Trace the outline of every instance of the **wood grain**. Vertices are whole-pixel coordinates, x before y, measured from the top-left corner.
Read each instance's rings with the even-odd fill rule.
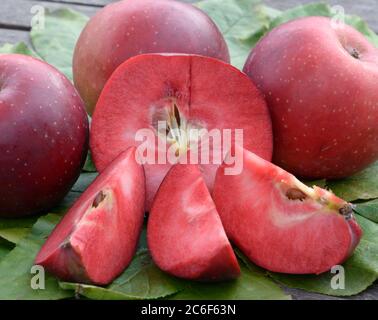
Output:
[[[94,15],[99,8],[91,6],[77,5],[52,2],[31,0],[0,0],[0,25],[5,25],[10,28],[17,29],[23,29],[30,28],[30,25],[33,14],[31,12],[31,8],[36,5],[42,6],[46,9],[52,10],[64,7],[71,8],[89,16]],[[7,31],[0,30],[1,34]]]
[[[119,0],[46,0],[46,1],[65,4],[81,5],[90,6],[101,7],[106,5],[110,3],[118,1]]]
[[[30,23],[33,15],[30,11],[33,6],[42,6],[46,9],[53,10],[64,7],[73,9],[92,17],[102,6],[116,1],[112,0],[54,0],[49,1],[27,0],[0,0],[0,43],[1,43],[2,35],[5,31],[1,30],[2,25],[8,28],[22,30],[26,30],[30,28]],[[185,2],[193,2],[193,0],[182,0]],[[85,3],[90,3],[90,5],[85,5]]]
[[[94,6],[101,7],[114,2],[119,1],[117,0],[46,0],[48,1],[57,3],[70,4],[76,4],[81,5]],[[196,0],[180,0],[183,2],[196,2]]]
[[[0,46],[5,43],[9,43],[12,44],[20,42],[24,42],[28,44],[30,44],[30,40],[29,33],[28,31],[16,30],[8,30],[0,29]]]

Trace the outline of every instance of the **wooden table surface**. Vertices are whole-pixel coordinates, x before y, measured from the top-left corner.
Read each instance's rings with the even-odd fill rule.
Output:
[[[21,41],[30,44],[29,35],[31,18],[32,18],[31,8],[37,4],[49,9],[55,9],[63,7],[69,7],[89,16],[91,16],[103,6],[116,0],[47,0],[43,1],[33,0],[0,0],[0,46],[5,43],[15,43]],[[342,5],[345,9],[346,13],[352,14],[356,14],[362,17],[369,23],[370,27],[378,33],[378,1],[374,0],[362,0],[358,1],[354,0],[328,0],[327,2],[333,5]],[[373,299],[378,300],[378,283],[376,283],[360,295],[346,298],[333,297],[319,294],[309,293],[301,290],[285,288],[285,291],[292,295],[294,299],[320,299],[324,300],[335,299],[356,299],[360,300]],[[263,0],[264,3],[278,9],[286,9],[301,4],[313,2],[316,0]],[[193,0],[181,0],[185,2],[196,2]]]

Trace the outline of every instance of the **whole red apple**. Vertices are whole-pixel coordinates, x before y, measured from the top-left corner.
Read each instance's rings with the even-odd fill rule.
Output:
[[[88,112],[92,114],[98,98],[104,85],[112,73],[119,65],[130,57],[144,53],[187,53],[198,54],[212,57],[229,62],[229,55],[227,46],[223,37],[217,27],[205,13],[191,5],[171,0],[124,0],[107,6],[96,14],[89,22],[80,36],[75,49],[73,63],[74,82],[81,96],[85,101]]]
[[[88,128],[88,121],[82,101],[73,86],[65,76],[51,66],[39,60],[26,56],[13,54],[11,55],[0,55],[0,216],[19,216],[31,214],[50,208],[64,197],[78,177],[87,152]]]
[[[378,50],[367,41],[364,36],[350,26],[334,23],[331,19],[323,17],[310,17],[293,21],[280,26],[273,30],[259,42],[250,55],[245,65],[244,70],[265,95],[272,117],[274,136],[274,162],[296,175],[307,178],[340,178],[348,176],[366,167],[378,158]]]

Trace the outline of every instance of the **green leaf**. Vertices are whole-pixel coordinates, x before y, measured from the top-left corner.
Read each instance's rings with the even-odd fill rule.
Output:
[[[256,265],[249,260],[238,248],[235,247],[233,248],[236,255],[239,259],[250,271],[259,273],[263,275],[267,275],[268,273],[268,271]]]
[[[271,14],[271,16],[277,16],[270,22],[270,29],[271,29],[281,24],[292,20],[297,18],[309,16],[320,16],[333,17],[334,15],[331,8],[328,4],[324,3],[311,3],[309,4],[301,5],[290,9],[285,11],[280,15],[276,13]],[[366,22],[359,17],[354,15],[345,15],[345,23],[352,26],[366,36],[367,39],[374,45],[378,47],[378,37],[376,33],[371,29],[369,27]]]
[[[374,200],[361,203],[357,203],[355,209],[354,209],[357,213],[366,218],[374,222],[378,223],[378,199]]]
[[[55,213],[63,213],[67,211],[69,209],[94,180],[97,177],[98,173],[94,173],[84,172],[81,174],[69,193],[64,198],[61,203],[59,203],[54,209],[50,210]]]
[[[2,239],[0,237],[0,261],[14,248],[14,244],[7,241],[8,240]]]
[[[263,5],[259,8],[261,8],[262,12],[267,18],[270,21],[278,17],[282,14],[282,11],[268,6]]]
[[[215,283],[209,283],[189,282],[185,289],[172,297],[172,299],[179,300],[259,300],[263,300],[267,299],[272,300],[287,300],[291,298],[290,296],[285,294],[281,288],[268,277],[260,273],[261,272],[251,270],[241,263],[241,273],[240,277],[234,280],[230,281]]]
[[[79,192],[81,193],[85,191],[88,187],[95,179],[98,175],[98,173],[82,173],[77,181],[72,188],[71,191],[75,192]]]
[[[36,58],[40,58],[37,53],[30,48],[24,43],[23,42],[19,42],[19,43],[12,45],[14,44],[4,44],[4,45],[0,47],[0,53],[6,54],[13,53],[18,54],[22,54],[32,56]]]
[[[374,283],[378,276],[378,243],[376,240],[378,233],[378,225],[360,216],[356,215],[357,220],[363,229],[364,233],[360,243],[352,257],[343,265],[345,269],[345,289],[332,289],[331,284],[331,278],[336,275],[329,272],[318,275],[290,275],[286,274],[270,273],[273,278],[284,285],[290,287],[302,289],[307,291],[336,296],[349,296],[357,294],[361,292]]]
[[[92,156],[90,151],[89,150],[87,156],[83,169],[83,171],[88,172],[96,172],[97,170],[93,162]]]
[[[17,243],[25,236],[29,233],[31,228],[37,219],[37,217],[27,217],[25,218],[16,218],[12,219],[0,218],[0,237],[8,241],[13,243]]]
[[[72,79],[72,60],[74,48],[77,40],[81,32],[88,20],[88,17],[78,12],[65,8],[51,12],[46,9],[45,18],[45,24],[44,28],[38,27],[33,27],[31,33],[30,33],[33,46],[39,55],[47,62],[51,64],[61,71],[70,79]]]
[[[70,191],[65,197],[59,205],[55,207],[55,208],[50,211],[53,213],[63,213],[67,212],[68,209],[72,207],[75,202],[81,195],[81,193],[79,192],[74,192]]]
[[[60,285],[63,289],[68,289],[75,290],[76,293],[91,299],[104,299],[108,300],[119,299],[154,299],[166,297],[183,289],[183,282],[166,274],[155,266],[147,250],[141,250],[134,258],[130,265],[121,276],[114,280],[112,284],[106,288],[90,285],[70,283],[61,282]]]
[[[8,229],[0,229],[0,237],[6,240],[15,244],[16,244],[22,239],[30,232],[30,228],[10,228]]]
[[[358,266],[368,272],[370,271],[374,272],[378,278],[378,244],[377,240],[378,230],[378,224],[375,223],[357,214],[356,213],[356,218],[364,233],[361,239],[360,243],[357,247],[354,254],[347,262],[348,265],[351,264]]]
[[[18,228],[31,228],[36,221],[37,219],[37,217],[26,217],[24,218],[0,218],[0,231],[1,229]]]
[[[305,181],[303,181],[306,185],[310,187],[317,186],[321,188],[325,188],[326,186],[326,180],[324,179],[320,179],[322,180]]]
[[[48,215],[40,218],[31,230],[30,234],[20,241],[18,245],[3,258],[0,262],[0,299],[14,300],[33,299],[60,299],[72,296],[72,292],[62,290],[59,286],[57,280],[46,273],[45,280],[45,290],[33,290],[31,287],[31,280],[33,276],[30,271],[33,265],[34,259],[39,249],[56,224],[60,221],[60,216],[52,214]]]
[[[318,275],[290,275],[271,273],[272,278],[285,286],[300,289],[311,292],[335,296],[349,296],[357,294],[363,291],[376,280],[376,276],[372,271],[364,272],[359,268],[352,265],[350,266],[346,266],[345,271],[345,289],[332,289],[331,284],[332,277],[336,275],[329,272],[329,273]]]
[[[55,208],[51,210],[51,212],[56,213],[63,213],[70,209],[76,201],[98,175],[97,173],[93,173],[83,172],[79,177],[74,186],[73,186],[71,190],[65,197]]]
[[[2,245],[0,245],[0,262],[10,251],[11,250],[6,247]]]
[[[348,24],[352,26],[365,35],[368,40],[375,46],[378,47],[378,37],[376,33],[371,29],[369,27],[366,22],[359,17],[354,15],[347,15],[345,21]]]
[[[348,201],[363,200],[367,200],[371,199],[378,198],[378,161],[371,166],[364,170],[356,174],[344,179],[335,181],[327,181],[327,186],[338,196]]]
[[[269,23],[269,14],[273,15],[277,13],[272,11],[261,5],[259,0],[205,0],[197,3],[198,7],[209,15],[216,23],[222,32],[229,47],[231,58],[231,63],[238,68],[242,68],[251,49],[258,39],[257,34],[262,35]]]
[[[140,252],[148,250],[147,239],[147,219],[145,219],[143,224],[141,232],[138,243],[137,248],[137,252]]]
[[[328,17],[332,15],[331,11],[330,6],[324,3],[309,3],[311,4],[302,5],[289,9],[285,11],[280,15],[279,15],[272,21],[270,25],[270,30],[277,26],[289,21],[302,17],[311,16],[328,16]]]

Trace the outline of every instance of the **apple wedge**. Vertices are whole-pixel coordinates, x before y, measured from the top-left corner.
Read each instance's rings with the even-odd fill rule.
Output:
[[[173,166],[163,181],[154,200],[148,221],[147,232],[148,246],[154,261],[162,270],[181,278],[205,281],[216,281],[236,278],[241,271],[232,248],[227,238],[220,219],[207,187],[197,166],[177,164]]]
[[[136,153],[135,148],[130,148],[115,159],[96,179],[81,196],[56,227],[43,246],[35,259],[35,263],[44,267],[50,272],[63,280],[104,285],[109,283],[127,267],[133,257],[142,227],[144,215],[145,187],[145,178],[143,168],[136,160]]]
[[[352,254],[362,235],[362,231],[353,216],[352,205],[339,198],[329,191],[317,187],[311,188],[302,183],[289,173],[248,151],[244,150],[238,154],[243,154],[243,169],[240,175],[227,175],[227,163],[220,166],[217,172],[213,194],[213,198],[225,229],[230,241],[240,248],[249,259],[258,265],[271,271],[284,273],[299,274],[318,274],[329,270],[335,265],[341,264]]]

